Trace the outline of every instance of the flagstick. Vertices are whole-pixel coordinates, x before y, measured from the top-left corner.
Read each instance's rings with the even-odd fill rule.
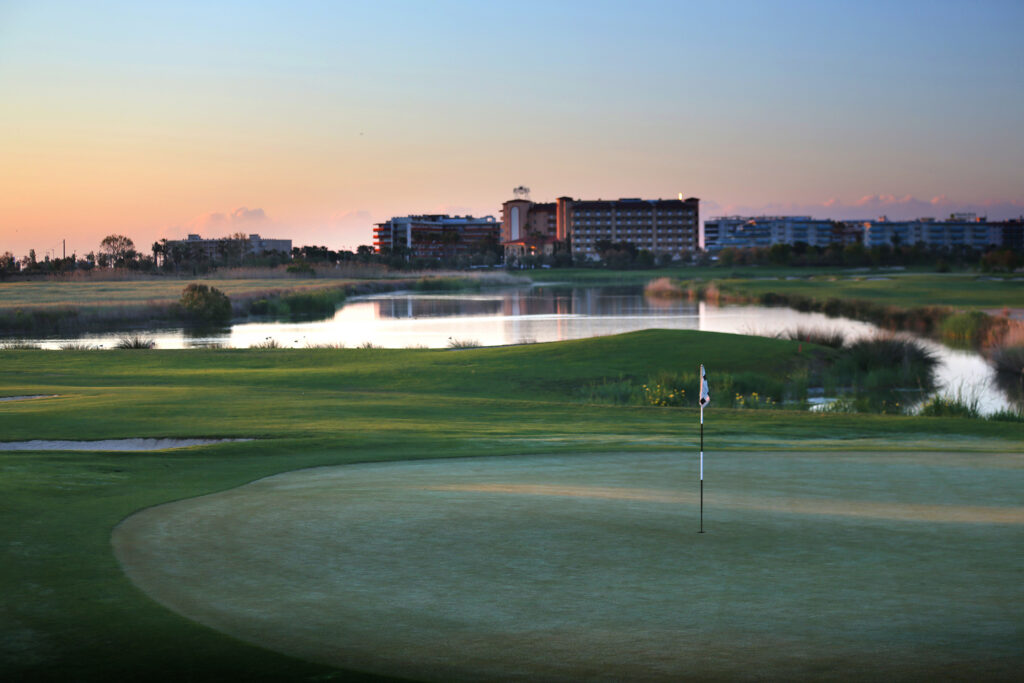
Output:
[[[703,406],[701,406],[700,413],[700,529],[699,533],[704,533],[702,524],[703,518]]]

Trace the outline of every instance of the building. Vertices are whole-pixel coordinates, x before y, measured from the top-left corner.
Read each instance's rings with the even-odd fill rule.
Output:
[[[550,255],[566,246],[566,223],[564,209],[564,203],[568,198],[560,198],[556,203],[535,203],[526,198],[517,198],[504,203],[502,207],[501,242],[504,248],[506,262],[513,262],[525,256]],[[560,206],[563,219],[559,225]]]
[[[1001,223],[1002,239],[1001,243],[1003,247],[1024,253],[1024,217],[1016,219],[1012,219]]]
[[[570,246],[574,259],[599,260],[602,243],[627,243],[658,256],[680,259],[696,250],[699,245],[699,199],[654,199],[624,198],[616,200],[580,200],[562,196],[553,203],[535,203],[523,197],[504,202],[502,210],[502,240],[507,260],[526,255],[549,254]]]
[[[932,218],[924,218],[907,221],[891,221],[884,217],[871,221],[864,221],[864,245],[869,248],[885,245],[895,246],[899,245],[906,246],[920,244],[933,249],[945,249],[968,248],[983,251],[993,246],[997,247],[1003,244],[1005,223],[990,223],[984,218],[979,218],[974,214],[954,214],[944,221],[938,221]]]
[[[451,216],[443,214],[396,216],[385,222],[374,226],[374,248],[377,253],[401,253],[420,258],[434,258],[451,257],[481,251],[489,245],[497,244],[500,238],[501,226],[492,215],[478,218],[471,216]]]
[[[829,219],[816,219],[809,216],[761,216],[755,217],[727,216],[705,220],[703,248],[712,254],[726,247],[736,248],[767,247],[777,244],[792,244],[803,243],[811,246],[822,247],[834,244],[848,244],[861,241],[862,229],[859,221],[833,221]]]
[[[257,234],[250,234],[242,240],[234,237],[216,238],[203,238],[197,234],[189,234],[186,240],[167,240],[163,248],[163,257],[176,252],[189,259],[214,263],[223,262],[242,257],[267,255],[275,252],[290,257],[293,241],[282,239],[266,239]]]

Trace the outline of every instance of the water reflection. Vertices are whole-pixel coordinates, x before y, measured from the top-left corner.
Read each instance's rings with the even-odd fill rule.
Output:
[[[538,287],[474,294],[400,293],[380,294],[350,300],[329,319],[314,321],[257,321],[237,324],[225,329],[186,332],[181,329],[147,331],[159,348],[227,347],[246,348],[270,342],[293,348],[322,345],[354,347],[368,344],[393,348],[419,347],[444,348],[454,341],[473,342],[486,346],[579,339],[654,328],[685,329],[771,336],[799,327],[838,329],[849,339],[878,334],[878,328],[872,324],[789,309],[754,306],[716,306],[686,300],[645,298],[639,287]],[[978,398],[983,412],[989,413],[1011,405],[998,386],[994,371],[977,352],[953,350],[929,340],[921,341],[941,358],[936,378],[941,390]],[[116,346],[118,335],[90,335],[72,341],[108,348]],[[70,340],[36,340],[45,347],[56,348]]]

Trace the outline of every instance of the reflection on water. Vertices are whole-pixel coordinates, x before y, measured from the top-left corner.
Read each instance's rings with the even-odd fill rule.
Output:
[[[653,328],[698,330],[771,336],[798,326],[841,330],[849,339],[877,334],[878,328],[868,323],[781,308],[753,306],[718,307],[699,302],[645,298],[640,287],[576,287],[540,286],[530,288],[472,294],[402,293],[381,294],[349,300],[328,320],[292,322],[265,321],[236,324],[228,329],[188,334],[181,329],[146,332],[156,340],[157,348],[184,348],[222,345],[243,349],[272,340],[285,348],[324,345],[446,348],[452,341],[473,342],[487,346],[587,338]],[[941,390],[979,397],[983,413],[1009,407],[1006,397],[996,386],[995,373],[978,353],[950,349],[928,340],[922,341],[941,358],[937,379]],[[118,335],[92,335],[74,341],[110,348],[116,344]],[[58,348],[64,340],[37,340],[44,347]]]

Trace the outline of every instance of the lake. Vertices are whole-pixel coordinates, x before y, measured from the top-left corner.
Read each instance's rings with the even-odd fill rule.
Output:
[[[349,299],[331,318],[312,321],[255,321],[238,323],[219,331],[197,335],[182,329],[153,330],[144,333],[155,340],[158,348],[187,348],[217,346],[248,348],[271,340],[284,347],[300,348],[319,345],[374,346],[393,348],[444,348],[453,343],[473,343],[483,346],[544,342],[594,337],[652,328],[685,329],[771,336],[798,327],[838,329],[849,338],[875,335],[881,330],[869,323],[782,308],[755,306],[716,306],[701,302],[647,298],[639,286],[572,287],[554,284],[540,284],[530,287],[479,292],[431,293],[393,292]],[[937,376],[941,392],[977,397],[984,414],[1010,407],[1007,397],[994,385],[994,371],[978,353],[951,349],[930,340],[920,340],[941,358]],[[108,333],[75,338],[30,340],[48,349],[72,341],[111,348],[121,335]]]

